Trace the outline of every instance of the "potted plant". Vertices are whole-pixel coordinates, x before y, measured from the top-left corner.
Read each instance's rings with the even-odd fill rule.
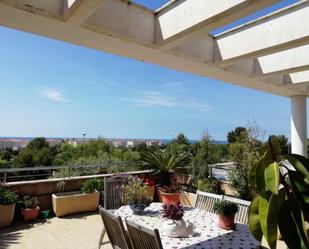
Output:
[[[286,244],[288,248],[309,248],[309,237],[308,233],[309,215],[309,160],[301,155],[293,154],[282,155],[281,152],[280,142],[270,138],[268,142],[262,147],[260,160],[250,169],[249,176],[250,185],[256,188],[257,194],[252,202],[250,207],[248,221],[251,232],[256,239],[260,241],[264,237],[271,249],[277,248],[277,239],[279,234]]]
[[[161,202],[162,200],[163,204],[176,204],[176,205],[180,204],[180,193],[177,188],[177,187],[173,185],[171,186],[167,186],[159,187],[158,191],[159,193],[160,198],[161,196]]]
[[[38,207],[39,202],[37,197],[34,197],[24,196],[22,202],[21,200],[22,210],[22,214],[24,218],[24,221],[36,220],[38,216],[40,209],[39,205]]]
[[[175,185],[173,188],[173,182],[171,182],[172,179],[171,174],[175,171],[176,167],[187,166],[190,161],[190,157],[188,153],[184,152],[177,152],[173,153],[168,150],[161,150],[163,151],[146,152],[141,154],[141,161],[148,164],[156,170],[155,174],[160,174],[160,180],[157,186],[157,194],[160,201],[162,201],[162,193],[165,188],[165,193],[169,192],[170,196],[174,192],[175,194]],[[175,197],[179,201],[179,194],[180,193],[176,192]]]
[[[163,204],[162,207],[161,214],[164,219],[164,221],[162,225],[162,229],[163,233],[169,237],[188,237],[193,235],[193,224],[190,222],[183,219],[184,214],[184,210],[182,206],[183,205],[169,204]]]
[[[97,210],[99,204],[100,192],[103,188],[103,184],[102,180],[96,179],[87,179],[82,185],[81,191],[69,192],[63,192],[65,190],[65,181],[61,181],[58,185],[58,189],[62,192],[53,194],[52,199],[53,210],[57,217],[65,216],[65,215],[77,213]]]
[[[227,201],[219,201],[214,203],[214,211],[218,214],[219,224],[218,222],[219,227],[228,230],[230,230],[235,228],[234,217],[235,219],[235,214],[236,214],[238,210],[238,206],[235,203]]]
[[[124,190],[125,201],[126,201],[132,210],[134,214],[141,214],[146,207],[150,204],[152,200],[148,198],[147,194],[146,193],[147,189],[147,185],[145,184],[141,178],[137,177],[129,176],[128,178],[128,182],[127,184],[123,186]]]
[[[144,183],[147,187],[146,190],[146,194],[147,198],[153,200],[155,189],[155,184],[154,180],[148,177],[144,179]]]
[[[14,217],[15,207],[17,200],[17,195],[13,192],[9,190],[4,187],[0,186],[0,227],[4,227],[10,225],[12,222]]]

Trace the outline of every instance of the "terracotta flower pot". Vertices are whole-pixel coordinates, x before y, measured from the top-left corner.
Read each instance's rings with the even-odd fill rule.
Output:
[[[180,202],[180,193],[176,192],[178,193],[169,193],[161,192],[162,200],[163,203],[166,204],[177,204],[177,206]]]
[[[155,186],[147,186],[146,193],[147,200],[148,199],[153,200],[154,196],[155,188]]]
[[[28,208],[22,209],[22,212],[24,219],[25,222],[32,220],[36,220],[38,216],[40,209],[40,207],[36,206],[38,207],[31,209],[32,208]]]
[[[229,216],[225,216],[221,214],[218,214],[218,219],[219,221],[218,226],[223,229],[230,230],[234,229],[235,228],[234,217],[235,219],[235,214]]]

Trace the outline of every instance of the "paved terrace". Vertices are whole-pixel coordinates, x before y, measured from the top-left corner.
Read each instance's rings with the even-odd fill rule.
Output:
[[[6,228],[0,229],[0,249],[47,249],[51,248],[56,249],[97,249],[97,243],[103,226],[100,215],[97,213],[85,213],[83,214],[72,215],[62,218],[53,218],[46,220],[41,220],[41,219],[34,223],[14,223],[10,226]],[[110,244],[105,244],[101,249],[110,249],[112,248]],[[103,239],[108,242],[107,236]]]
[[[10,226],[6,228],[0,229],[0,249],[98,249],[97,244],[102,228],[102,223],[100,215],[97,213],[82,213],[84,214],[71,215],[61,218],[56,217],[46,220],[39,220],[33,223],[24,223],[22,222],[14,223]],[[105,243],[100,249],[112,249],[111,245],[108,242],[107,235],[103,238]],[[283,242],[279,242],[277,249],[287,249]]]

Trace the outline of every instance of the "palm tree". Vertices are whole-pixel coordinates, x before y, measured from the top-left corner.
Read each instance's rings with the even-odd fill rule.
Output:
[[[162,182],[162,184],[167,185],[171,184],[170,183],[170,172],[174,170],[178,167],[186,166],[191,162],[191,158],[189,153],[185,152],[179,153],[172,153],[168,151],[156,151],[152,152],[145,152],[141,154],[141,161],[148,164],[156,169],[157,173],[161,173],[163,177]]]

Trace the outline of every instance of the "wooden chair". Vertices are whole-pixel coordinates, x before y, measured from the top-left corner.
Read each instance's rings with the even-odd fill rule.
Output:
[[[147,228],[141,226],[131,221],[126,220],[126,226],[129,233],[129,235],[131,243],[133,249],[163,249],[158,229],[151,230]]]
[[[123,184],[127,183],[127,177],[121,176],[112,176],[114,177],[106,178],[104,180],[104,208],[107,209],[117,209],[121,207],[124,203],[124,201]]]
[[[222,201],[224,196],[211,193],[199,191],[197,191],[196,199],[194,207],[197,208],[204,210],[208,212],[214,213],[213,207],[215,202],[218,201]]]
[[[101,207],[99,209],[105,229],[108,236],[111,244],[114,249],[131,249],[131,243],[129,238],[127,235],[124,227],[121,218],[116,216],[111,212]]]
[[[120,208],[124,203],[124,198],[123,187],[122,187],[127,181],[127,177],[121,176],[122,175],[118,176],[114,176],[109,178],[104,178],[104,192],[103,196],[104,200],[104,209],[113,210]],[[98,244],[98,248],[100,248],[105,234],[105,229],[104,226],[100,236]]]
[[[249,208],[251,204],[251,202],[243,200],[240,199],[227,196],[224,196],[223,200],[229,201],[237,204],[238,208],[238,211],[235,216],[235,220],[240,223],[247,224],[248,222],[248,218]]]

